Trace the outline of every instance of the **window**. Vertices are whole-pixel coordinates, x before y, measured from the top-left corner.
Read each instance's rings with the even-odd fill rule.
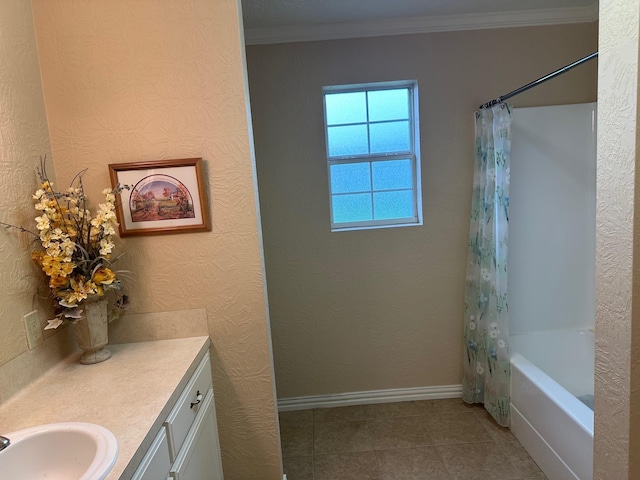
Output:
[[[332,231],[400,225],[421,224],[421,209],[417,99],[417,84],[412,81],[324,87],[325,126],[330,195],[331,223]]]

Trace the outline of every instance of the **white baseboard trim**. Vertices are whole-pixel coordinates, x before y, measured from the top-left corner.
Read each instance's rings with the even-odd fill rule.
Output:
[[[423,387],[356,392],[327,395],[286,398],[278,399],[278,411],[282,412],[287,411],[346,406],[418,400],[457,398],[462,397],[462,385],[444,385],[446,386]]]

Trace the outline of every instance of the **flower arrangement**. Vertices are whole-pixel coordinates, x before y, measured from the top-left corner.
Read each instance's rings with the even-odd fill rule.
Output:
[[[41,214],[35,218],[38,234],[25,228],[0,222],[4,226],[18,229],[37,237],[40,245],[32,254],[32,258],[46,275],[50,295],[53,299],[56,309],[56,315],[44,329],[56,328],[65,321],[74,322],[82,318],[85,301],[107,296],[112,306],[109,316],[109,322],[123,314],[127,307],[127,297],[122,292],[122,285],[117,272],[112,269],[114,244],[113,238],[117,224],[115,212],[116,195],[123,187],[102,190],[106,201],[98,205],[96,216],[92,217],[82,183],[82,171],[77,175],[65,192],[55,192],[53,183],[49,181],[42,162],[39,172],[41,184],[33,196],[35,208]]]

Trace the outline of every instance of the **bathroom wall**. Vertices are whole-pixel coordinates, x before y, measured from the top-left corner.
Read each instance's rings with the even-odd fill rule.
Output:
[[[594,480],[640,479],[640,307],[638,303],[640,296],[640,196],[639,104],[640,0],[601,0],[600,5],[598,111],[598,146],[596,241],[596,337],[594,443]]]
[[[36,215],[31,198],[37,185],[36,169],[40,155],[50,154],[51,150],[42,93],[31,2],[22,0],[3,0],[0,5],[0,221],[35,229],[34,219]],[[28,349],[22,316],[36,309],[42,310],[41,321],[46,318],[46,310],[36,295],[42,282],[41,274],[30,258],[29,251],[34,237],[17,231],[0,228],[0,269],[2,273],[2,287],[0,291],[0,367]]]
[[[107,163],[199,157],[206,161],[206,181],[210,195],[213,226],[212,232],[129,238],[120,242],[118,251],[126,253],[120,267],[131,271],[125,282],[132,301],[131,314],[205,308],[211,340],[215,394],[225,479],[281,479],[281,464],[264,281],[253,160],[239,10],[237,0],[161,0],[72,2],[65,0],[33,0],[35,25],[56,172],[60,183],[65,184],[82,168],[88,168],[84,181],[91,199],[98,203],[103,187],[110,185]],[[179,335],[198,334],[187,325],[176,318]]]
[[[513,109],[510,176],[508,278],[510,333],[519,333],[546,330],[595,328],[595,235],[596,169],[595,104],[569,105]]]
[[[262,215],[278,397],[283,398],[409,387],[459,385],[461,377],[463,301],[473,163],[473,113],[477,106],[597,50],[597,27],[594,23],[556,26],[499,29],[258,46],[247,47],[248,69]],[[419,87],[424,224],[420,226],[331,233],[323,119],[322,86],[416,78]],[[517,107],[589,102],[596,100],[596,62],[582,66],[512,100]]]

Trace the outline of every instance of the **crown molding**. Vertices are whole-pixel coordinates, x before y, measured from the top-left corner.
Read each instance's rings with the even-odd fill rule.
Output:
[[[369,37],[470,30],[519,27],[593,22],[598,19],[598,2],[588,7],[561,8],[538,10],[514,11],[509,12],[397,18],[356,22],[333,23],[268,27],[245,27],[245,45],[256,45],[326,40]]]

